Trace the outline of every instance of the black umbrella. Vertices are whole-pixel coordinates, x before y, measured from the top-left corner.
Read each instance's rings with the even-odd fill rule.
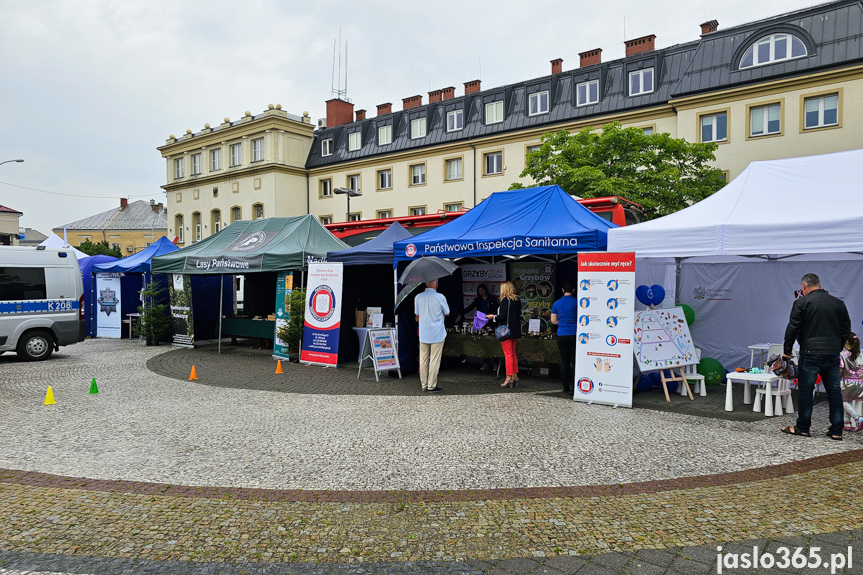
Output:
[[[432,256],[421,258],[410,263],[406,268],[398,280],[400,284],[422,283],[427,282],[452,274],[459,266],[441,258]]]

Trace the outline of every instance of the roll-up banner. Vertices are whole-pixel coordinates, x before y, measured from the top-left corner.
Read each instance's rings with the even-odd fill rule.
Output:
[[[609,253],[581,252],[578,259],[578,283],[576,294],[579,304],[579,312],[576,352],[574,399],[578,401],[632,407],[633,376],[633,333],[635,286],[635,253]]]
[[[288,327],[292,311],[291,308],[291,297],[293,289],[293,272],[281,272],[277,274],[277,282],[275,316],[275,328],[273,358],[290,360],[288,343],[282,340],[279,336],[280,330]]]
[[[169,288],[172,330],[173,335],[172,340],[173,345],[192,348],[194,344],[194,325],[192,309],[192,299],[191,280],[189,275],[181,274],[172,274],[172,279]]]
[[[324,262],[320,263],[309,263],[303,335],[300,362],[325,366],[336,366],[338,362],[338,345],[340,326],[343,274],[343,264],[339,262]]]
[[[98,311],[96,321],[97,328],[96,332],[97,337],[120,338],[122,323],[120,300],[121,288],[121,279],[118,274],[100,273],[96,275],[96,283]]]

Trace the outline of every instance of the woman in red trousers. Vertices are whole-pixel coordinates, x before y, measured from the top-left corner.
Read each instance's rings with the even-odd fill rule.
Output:
[[[507,281],[501,285],[499,309],[496,314],[487,314],[488,319],[499,323],[503,322],[510,328],[511,334],[510,338],[501,342],[504,355],[507,377],[501,387],[515,387],[518,381],[518,364],[516,352],[517,342],[521,335],[521,326],[522,316],[521,304],[513,284]]]

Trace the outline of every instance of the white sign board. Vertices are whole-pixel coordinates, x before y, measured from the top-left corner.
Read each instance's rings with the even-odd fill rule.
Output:
[[[121,278],[108,273],[96,274],[96,337],[120,338],[122,325],[121,306]]]
[[[677,307],[664,309],[642,310],[635,313],[634,330],[634,352],[641,372],[681,367],[698,363],[695,349],[683,309]]]

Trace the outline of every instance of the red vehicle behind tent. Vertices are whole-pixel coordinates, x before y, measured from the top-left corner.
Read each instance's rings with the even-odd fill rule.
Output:
[[[453,220],[466,212],[466,210],[447,212],[441,211],[435,214],[364,220],[325,224],[328,230],[351,246],[359,245],[377,236],[394,222],[398,222],[413,234],[417,235]],[[617,196],[586,199],[579,199],[578,202],[601,217],[620,226],[631,225],[645,220],[642,207],[638,204]]]

